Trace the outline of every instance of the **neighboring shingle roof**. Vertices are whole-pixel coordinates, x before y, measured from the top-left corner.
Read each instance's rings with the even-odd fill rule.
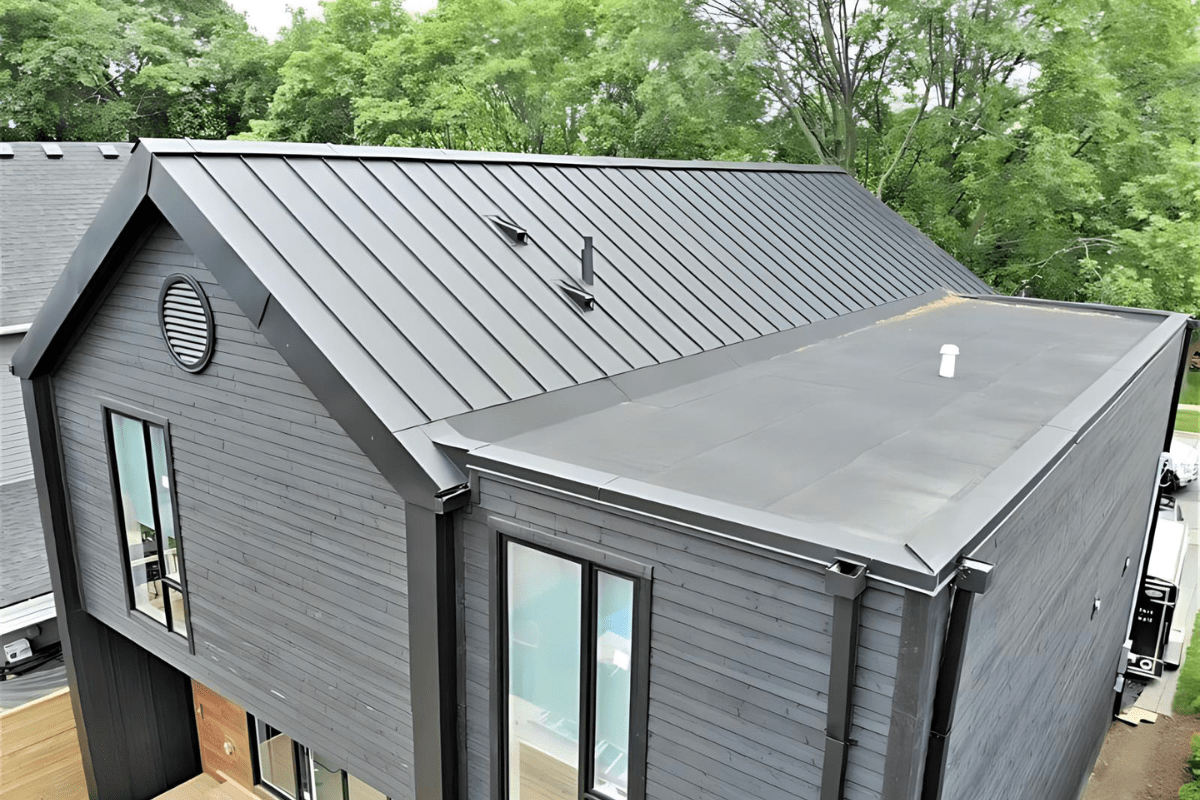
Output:
[[[34,480],[22,481],[0,485],[0,527],[3,533],[2,545],[3,551],[0,555],[0,608],[50,592],[51,588],[37,496]]]
[[[41,142],[7,143],[12,152],[12,158],[0,158],[0,327],[23,325],[30,323],[128,160],[132,144],[112,144],[119,156],[108,160],[101,153],[99,143],[58,142],[62,158],[48,158]]]

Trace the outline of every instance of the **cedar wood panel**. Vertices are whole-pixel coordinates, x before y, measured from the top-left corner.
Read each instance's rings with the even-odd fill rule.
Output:
[[[219,772],[246,787],[254,785],[251,755],[251,741],[246,710],[193,679],[191,686],[202,765],[205,772],[220,782],[224,780]],[[226,752],[227,744],[232,752]]]
[[[500,516],[653,565],[647,797],[656,800],[684,797],[718,800],[818,798],[824,748],[832,598],[823,593],[823,570],[795,559],[717,542],[669,526],[530,487],[484,476],[480,481],[479,503],[462,514],[466,600],[468,791],[469,800],[485,800],[490,795],[490,550],[496,533],[487,526],[488,515]],[[855,706],[846,793],[848,800],[880,796],[904,596],[898,589],[871,583],[865,594],[854,702]]]
[[[1165,433],[1179,349],[1170,345],[1153,360],[1108,413],[1095,424],[975,556],[997,565],[992,587],[975,601],[950,745],[944,797],[977,799],[1035,797],[1045,800],[1075,800],[1096,756],[1112,715],[1113,689],[1133,595],[1157,460]],[[1092,619],[1093,601],[1099,596],[1102,606]],[[1124,577],[1121,572],[1127,557],[1132,562]]]
[[[88,612],[135,642],[396,798],[408,798],[412,758],[403,502],[165,222],[153,232],[56,374],[54,380],[81,579]],[[166,631],[129,615],[101,422],[100,397],[113,398],[169,419],[195,653],[188,655]],[[206,288],[216,320],[216,350],[211,366],[196,376],[175,366],[159,333],[155,304],[164,277],[177,272],[192,275]]]

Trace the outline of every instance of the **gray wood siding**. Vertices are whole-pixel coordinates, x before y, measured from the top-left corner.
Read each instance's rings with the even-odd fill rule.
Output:
[[[32,479],[33,475],[23,404],[19,379],[9,373],[12,356],[25,334],[0,336],[0,484]]]
[[[485,476],[481,480],[480,503],[462,514],[466,588],[468,798],[483,800],[490,794],[490,544],[495,534],[487,526],[488,515],[501,516],[653,565],[647,797],[652,798],[706,798],[718,800],[817,798],[823,759],[832,598],[824,594],[822,570],[796,560],[717,542],[659,523]],[[899,591],[872,583],[866,594],[854,699],[855,707],[846,798],[878,798],[882,782],[903,598]]]
[[[404,521],[403,502],[168,225],[162,225],[138,254],[56,375],[55,386],[82,584],[88,613],[396,799],[409,797],[412,739],[409,692]],[[142,408],[169,419],[195,654],[187,654],[167,633],[128,614],[102,427],[101,396]],[[174,366],[159,332],[155,308],[163,277],[176,272],[191,274],[206,288],[216,319],[216,351],[211,365],[197,376]]]
[[[976,556],[997,566],[992,588],[975,603],[950,747],[944,796],[948,798],[1041,798],[1045,800],[1074,800],[1094,761],[1111,716],[1115,678],[1133,596],[1157,459],[1165,433],[1178,352],[1173,346],[1156,358],[1103,419],[1099,420],[1014,513]],[[1101,609],[1090,619],[1095,597],[1101,598]],[[1128,573],[1121,575],[1126,557],[1132,560]]]

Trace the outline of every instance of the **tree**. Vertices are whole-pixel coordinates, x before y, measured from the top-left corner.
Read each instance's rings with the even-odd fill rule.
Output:
[[[264,112],[275,74],[263,67],[268,43],[250,33],[244,19],[221,0],[145,0],[139,4],[109,0],[0,0],[0,114],[0,138],[11,140],[122,140],[137,136],[188,135],[220,138],[244,128],[249,117]]]

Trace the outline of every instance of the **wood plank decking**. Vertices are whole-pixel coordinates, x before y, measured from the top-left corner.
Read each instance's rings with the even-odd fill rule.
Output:
[[[64,688],[49,695],[0,714],[0,752],[3,756],[0,771],[0,800],[86,800],[87,792],[69,690]]]

